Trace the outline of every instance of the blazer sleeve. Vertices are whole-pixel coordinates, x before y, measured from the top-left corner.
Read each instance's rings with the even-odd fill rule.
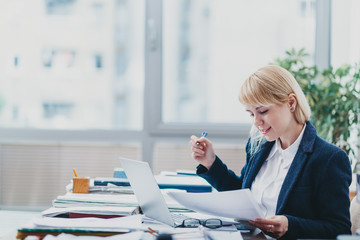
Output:
[[[316,182],[314,190],[313,206],[302,206],[301,202],[297,203],[299,208],[311,208],[315,213],[314,219],[305,218],[284,214],[289,220],[288,231],[281,239],[296,239],[300,237],[303,238],[335,238],[340,234],[351,234],[350,228],[351,226],[349,209],[350,205],[349,192],[349,186],[352,180],[352,175],[350,163],[348,157],[345,152],[338,148],[330,157],[325,156],[319,164],[321,165],[316,169],[317,175],[310,178]]]
[[[197,174],[202,177],[210,183],[216,190],[220,191],[224,191],[241,189],[243,185],[244,177],[249,167],[249,156],[248,152],[249,148],[249,140],[246,146],[246,152],[247,154],[246,158],[246,162],[244,166],[241,171],[241,175],[238,176],[224,164],[217,155],[215,161],[209,170],[202,165],[201,164],[197,166]]]

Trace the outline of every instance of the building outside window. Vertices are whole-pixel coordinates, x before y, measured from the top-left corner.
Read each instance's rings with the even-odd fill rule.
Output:
[[[101,1],[93,0],[89,1],[79,0],[40,0],[32,1],[14,0],[0,3],[2,39],[0,49],[0,96],[2,100],[0,112],[0,127],[16,128],[63,129],[129,129],[138,130],[142,129],[143,90],[144,76],[144,41],[145,3],[141,0],[131,1],[123,0]],[[50,113],[54,106],[51,102],[56,102],[63,106],[71,106],[72,115],[65,111],[58,111],[54,114]],[[117,122],[119,114],[122,122]],[[62,117],[62,121],[57,120]]]

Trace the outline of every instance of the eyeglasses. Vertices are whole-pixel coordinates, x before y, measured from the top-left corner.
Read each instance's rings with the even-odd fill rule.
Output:
[[[223,226],[229,226],[232,224],[224,224],[222,220],[218,219],[211,219],[201,220],[193,218],[186,218],[188,219],[184,219],[181,225],[175,226],[177,227],[192,228],[196,228],[200,226],[203,226],[208,228],[213,229],[219,228]]]

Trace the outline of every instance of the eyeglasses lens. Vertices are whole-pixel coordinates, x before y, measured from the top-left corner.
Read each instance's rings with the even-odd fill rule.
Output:
[[[215,229],[213,228],[218,228],[222,226],[222,221],[219,219],[208,219],[204,222],[204,226],[208,228]]]

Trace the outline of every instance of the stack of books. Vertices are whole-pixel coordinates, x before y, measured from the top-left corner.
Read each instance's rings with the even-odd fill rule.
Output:
[[[143,222],[138,219],[141,215],[138,214],[141,210],[129,182],[124,174],[120,174],[119,177],[109,178],[98,177],[89,180],[89,193],[73,193],[73,184],[71,181],[66,187],[66,193],[57,197],[52,201],[52,207],[42,212],[41,218],[35,219],[30,223],[22,228],[18,229],[17,239],[24,239],[29,235],[37,235],[41,238],[48,234],[56,235],[60,233],[70,233],[76,235],[83,235],[106,236],[129,232],[132,228],[125,223],[133,221],[131,225],[137,229],[141,227],[134,224]],[[170,172],[165,172],[155,177],[163,193],[166,202],[171,212],[192,212],[167,195],[168,191],[195,192],[211,192],[212,188],[206,181],[193,174],[186,174]],[[115,226],[128,226],[125,228],[120,228]],[[118,225],[119,221],[123,224]]]

